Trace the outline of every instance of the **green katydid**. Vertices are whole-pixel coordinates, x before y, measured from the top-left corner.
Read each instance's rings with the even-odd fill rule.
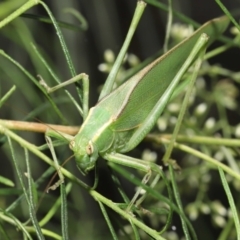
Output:
[[[95,106],[91,108],[84,122],[76,136],[70,142],[70,147],[74,153],[76,160],[77,166],[83,174],[87,174],[95,165],[99,155],[109,160],[116,158],[116,153],[125,153],[137,146],[151,129],[164,109],[174,90],[181,78],[197,57],[199,53],[218,37],[228,26],[229,20],[225,17],[221,17],[210,21],[206,23],[186,39],[166,53],[151,63],[119,87],[112,91],[112,83],[106,87],[108,83],[106,83],[101,93],[99,102]],[[63,86],[78,80],[88,78],[84,73],[77,76],[77,77],[62,84]],[[118,156],[119,162],[123,162],[124,155]],[[48,87],[45,83],[41,82],[43,86]],[[53,89],[59,89],[59,85]]]
[[[200,35],[205,32],[210,38],[210,42],[212,42],[212,37],[216,36],[226,28],[229,20],[225,19],[215,19],[205,24],[200,28],[190,37],[150,64],[118,88],[110,93],[106,93],[104,97],[99,101],[95,107],[91,108],[87,117],[78,133],[70,143],[70,147],[73,151],[76,159],[77,165],[81,172],[86,173],[93,168],[99,155],[103,156],[107,153],[124,153],[133,149],[145,136],[151,129],[162,112],[174,89],[181,77],[194,60],[196,55],[206,43],[206,35]],[[190,53],[193,48],[197,51],[189,58]],[[200,38],[200,44],[193,47]],[[175,78],[178,73],[180,73],[179,77]],[[182,68],[184,61],[186,66]]]

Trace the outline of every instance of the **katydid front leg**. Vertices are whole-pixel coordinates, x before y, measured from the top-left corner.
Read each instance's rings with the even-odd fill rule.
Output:
[[[72,136],[67,134],[50,129],[48,129],[45,134],[45,136],[46,142],[49,148],[53,158],[55,165],[56,170],[59,177],[59,180],[49,187],[48,186],[47,192],[50,190],[54,190],[58,188],[63,182],[64,184],[64,177],[60,169],[61,167],[58,162],[55,152],[51,137],[64,140],[68,142],[71,142],[73,138]],[[37,76],[40,78],[40,83],[46,90],[49,93],[53,92],[61,88],[80,80],[84,80],[83,81],[85,84],[82,85],[86,86],[82,89],[86,92],[83,96],[83,104],[85,101],[85,111],[88,111],[88,100],[85,100],[85,98],[88,99],[89,95],[89,82],[88,75],[84,74],[80,74],[73,78],[65,82],[54,87],[50,88],[42,78],[41,76]],[[97,185],[98,181],[98,175],[95,173],[94,185],[93,185],[92,189],[95,189]]]
[[[50,190],[54,190],[59,187],[63,182],[64,184],[64,177],[61,171],[60,172],[60,167],[56,156],[53,144],[51,138],[49,136],[45,135],[45,138],[48,146],[52,155],[55,165],[55,167],[57,171],[59,178],[59,180],[47,189],[47,193]]]
[[[88,114],[89,108],[89,77],[87,74],[83,73],[80,74],[72,78],[57,85],[53,87],[49,87],[48,85],[43,78],[39,75],[38,76],[40,85],[46,89],[47,93],[51,93],[66,86],[71,84],[82,80],[83,84],[83,120],[85,120]]]

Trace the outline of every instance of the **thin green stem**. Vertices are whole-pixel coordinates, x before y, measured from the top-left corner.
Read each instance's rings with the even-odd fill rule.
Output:
[[[209,156],[199,151],[185,145],[176,143],[175,142],[174,147],[188,153],[189,153],[200,158],[205,161],[215,166],[215,167],[219,167],[229,174],[230,175],[239,180],[240,180],[240,174],[234,171],[230,168],[224,164]],[[170,141],[166,139],[162,139],[161,143],[162,142],[165,143],[169,143]]]
[[[236,205],[235,205],[233,197],[230,189],[226,178],[224,173],[222,169],[219,167],[218,169],[226,195],[227,195],[228,201],[230,205],[232,214],[233,215],[233,219],[235,224],[235,228],[237,233],[237,240],[240,240],[240,227],[239,229],[240,223],[238,214],[238,210],[236,209]]]
[[[98,203],[99,205],[105,220],[112,235],[113,239],[114,240],[118,240],[117,234],[116,233],[112,225],[111,220],[110,220],[107,212],[104,206],[101,201],[98,201]]]
[[[215,0],[218,5],[219,5],[222,10],[229,18],[235,26],[239,31],[240,33],[240,27],[236,20],[234,19],[232,15],[224,5],[221,1],[222,0]]]
[[[181,212],[180,216],[183,230],[186,239],[189,240],[191,239],[189,233],[187,226],[183,217],[181,216],[185,216],[184,210],[182,204],[179,192],[176,182],[174,170],[172,166],[170,164],[169,169],[171,178],[172,186],[176,202],[180,212]]]
[[[0,100],[0,109],[1,107],[3,104],[3,103],[7,101],[7,100],[13,93],[16,89],[16,86],[14,85]]]
[[[39,4],[40,0],[30,0],[28,1],[24,4],[11,14],[5,18],[0,22],[0,28],[4,27],[6,25],[10,22],[12,21],[23,13],[25,12],[32,7],[38,4]]]
[[[68,64],[70,71],[70,72],[73,78],[76,74],[76,71],[75,71],[73,63],[71,58],[67,47],[61,31],[52,13],[48,7],[44,2],[40,1],[39,2],[44,8],[48,14],[53,24],[55,29],[64,53],[64,55]]]
[[[34,197],[36,193],[35,188],[31,175],[31,170],[30,166],[28,150],[25,148],[24,147],[25,152],[25,156],[27,168],[28,187],[29,189],[28,194],[29,192],[29,199],[28,206],[31,220],[34,226],[36,233],[36,234],[38,237],[38,239],[45,240],[45,238],[43,234],[40,226],[36,216],[35,205],[35,199]]]
[[[64,240],[69,240],[68,225],[68,218],[67,197],[67,193],[66,189],[65,184],[61,184],[60,188],[61,192],[61,221],[62,235]]]
[[[89,192],[90,194],[96,201],[101,202],[113,210],[118,213],[123,217],[128,220],[131,220],[135,225],[143,230],[147,233],[152,237],[157,240],[163,240],[166,239],[160,236],[159,236],[157,231],[150,228],[146,225],[138,220],[133,216],[125,211],[121,209],[114,203],[110,200],[101,195],[97,192],[93,190],[90,190]]]
[[[22,231],[24,236],[27,237],[28,237],[28,239],[32,240],[32,239],[29,233],[28,228],[29,227],[24,226],[14,215],[10,213],[5,211],[6,212],[0,211],[0,218],[1,220],[6,222],[12,225],[13,226],[14,226]],[[34,233],[35,231],[34,227],[30,227],[33,229]]]
[[[44,161],[49,165],[55,167],[54,162],[48,157],[40,151],[38,149],[35,145],[28,142],[11,131],[7,129],[4,125],[0,124],[0,132],[9,137],[20,144],[23,148],[24,147]],[[68,178],[75,182],[81,186],[86,189],[89,189],[90,187],[81,181],[68,171],[62,167],[61,167],[60,171]]]
[[[214,145],[219,146],[236,147],[240,147],[240,140],[236,139],[224,138],[220,138],[204,136],[192,136],[178,135],[176,139],[177,142],[190,143],[195,144]],[[170,139],[172,135],[170,134],[149,134],[146,136],[146,140],[153,141],[151,140],[156,141],[154,140],[161,142],[161,139],[165,139],[168,140]]]
[[[18,62],[16,61],[7,54],[2,50],[0,50],[0,55],[1,55],[11,62],[14,65],[30,79],[43,93],[51,104],[53,108],[56,112],[60,118],[61,120],[62,118],[63,122],[66,122],[65,118],[59,110],[54,102],[48,95],[40,85],[36,79]]]
[[[142,1],[138,1],[137,4],[137,5],[132,21],[125,40],[122,47],[114,64],[108,77],[106,81],[99,97],[99,101],[100,100],[112,91],[114,82],[116,78],[118,72],[123,60],[128,48],[134,33],[140,20],[146,5],[147,4]]]
[[[173,17],[172,6],[172,0],[168,0],[168,16],[167,25],[165,37],[163,48],[163,52],[166,53],[168,50],[168,46],[171,30]]]
[[[72,8],[66,8],[65,10],[64,8],[64,13],[69,13],[76,17],[79,21],[81,23],[80,28],[84,31],[86,31],[88,28],[88,23],[84,16],[81,14],[82,13]]]
[[[39,225],[42,227],[46,225],[50,220],[55,215],[59,208],[61,204],[61,197],[58,197],[58,198],[55,202],[53,206],[49,209],[46,215],[39,221]],[[67,195],[71,190],[72,188],[72,184],[70,183],[68,183],[66,187],[66,191]]]

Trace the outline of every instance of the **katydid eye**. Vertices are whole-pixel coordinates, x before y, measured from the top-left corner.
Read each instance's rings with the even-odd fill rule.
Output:
[[[70,141],[69,145],[70,149],[73,149],[75,146],[75,141]]]
[[[90,155],[93,153],[93,146],[91,142],[90,141],[86,147],[86,152],[89,156]]]

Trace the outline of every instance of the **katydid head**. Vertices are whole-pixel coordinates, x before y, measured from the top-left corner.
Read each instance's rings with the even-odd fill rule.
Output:
[[[97,160],[98,156],[98,151],[96,146],[93,142],[88,140],[85,138],[84,138],[79,141],[79,139],[75,140],[77,139],[72,140],[69,145],[71,149],[74,153],[76,161],[77,166],[80,171],[83,175],[86,175],[89,171],[93,169]]]

